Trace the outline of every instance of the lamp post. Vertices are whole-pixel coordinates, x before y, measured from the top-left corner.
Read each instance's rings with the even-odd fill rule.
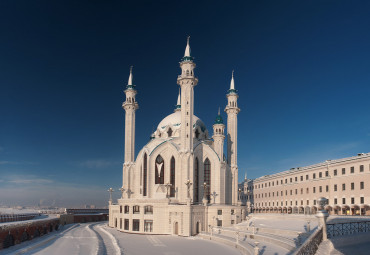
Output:
[[[122,187],[119,189],[121,192],[121,199],[123,199],[123,197],[125,189]]]
[[[185,182],[185,184],[187,187],[187,198],[190,199],[190,188],[192,184],[189,179]]]
[[[217,194],[214,190],[214,192],[210,194],[213,198],[214,202],[215,205],[215,199],[217,195]]]
[[[107,190],[110,194],[109,204],[112,204],[112,194],[114,190],[111,188],[110,188]]]
[[[206,197],[206,191],[208,186],[206,182],[204,182],[203,185],[203,205],[206,205],[208,203],[208,199]]]

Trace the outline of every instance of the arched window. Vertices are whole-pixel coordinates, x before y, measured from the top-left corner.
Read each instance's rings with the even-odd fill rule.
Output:
[[[147,155],[145,152],[144,157],[143,178],[143,196],[147,196]]]
[[[163,158],[159,155],[158,155],[155,162],[155,184],[164,184],[164,162]]]
[[[170,137],[171,137],[173,132],[171,128],[169,128],[167,132],[169,138]]]
[[[200,133],[197,128],[195,132],[195,136],[198,140],[199,138]]]
[[[194,198],[194,202],[199,202],[199,163],[198,158],[195,159],[194,170]]]
[[[171,183],[170,192],[170,197],[175,197],[175,161],[174,157],[172,157],[170,163],[170,185]]]
[[[209,201],[210,201],[210,197],[211,179],[211,164],[208,158],[207,157],[204,163],[204,181],[207,185],[207,189],[205,191],[205,195],[208,200]]]

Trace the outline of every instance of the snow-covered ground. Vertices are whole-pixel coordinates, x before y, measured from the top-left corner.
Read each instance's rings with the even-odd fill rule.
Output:
[[[175,236],[159,235],[147,235],[129,234],[123,233],[111,228],[107,227],[105,223],[87,223],[85,224],[78,224],[65,230],[27,242],[21,244],[2,251],[5,255],[26,254],[53,255],[92,254],[114,254],[137,255],[146,254],[157,255],[161,254],[170,255],[181,255],[190,254],[194,255],[208,253],[216,255],[227,254],[233,255],[240,254],[236,249],[228,246],[211,241],[204,240],[196,237],[191,237],[187,238]]]

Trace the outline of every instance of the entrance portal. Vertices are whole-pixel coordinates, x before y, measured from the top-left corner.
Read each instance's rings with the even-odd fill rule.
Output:
[[[178,222],[175,222],[174,227],[174,234],[177,235],[178,235]]]

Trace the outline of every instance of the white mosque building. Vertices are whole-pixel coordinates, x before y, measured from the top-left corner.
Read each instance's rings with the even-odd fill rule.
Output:
[[[194,72],[196,66],[190,53],[189,38],[188,39],[184,56],[180,62],[181,74],[176,79],[181,91],[178,98],[176,110],[159,122],[156,130],[151,136],[150,140],[139,152],[135,161],[135,113],[138,108],[138,103],[135,98],[137,92],[136,87],[133,83],[133,74],[131,69],[127,87],[125,91],[126,99],[122,106],[125,111],[125,149],[123,171],[122,197],[114,204],[110,200],[109,213],[109,226],[116,228],[122,232],[152,234],[172,234],[184,236],[194,235],[202,231],[207,231],[210,226],[229,226],[241,222],[244,216],[245,208],[238,200],[237,130],[237,116],[240,110],[237,104],[238,95],[234,85],[234,78],[232,74],[230,88],[226,96],[227,100],[225,111],[227,115],[227,158],[224,154],[225,126],[219,112],[213,127],[213,136],[211,137],[205,125],[194,113],[194,88],[198,82]]]

